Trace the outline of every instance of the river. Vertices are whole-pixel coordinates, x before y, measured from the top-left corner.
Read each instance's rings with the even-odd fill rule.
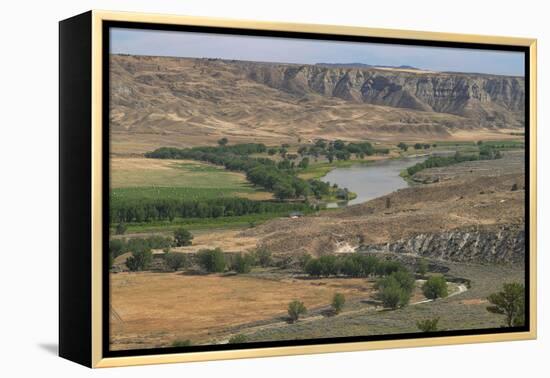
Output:
[[[368,164],[358,164],[343,168],[336,168],[320,179],[325,182],[335,183],[341,188],[347,188],[348,190],[357,194],[356,198],[347,202],[329,203],[326,207],[338,207],[362,203],[387,194],[399,189],[407,187],[408,183],[399,175],[401,171],[417,163],[425,160],[426,156],[399,159],[391,159],[378,161]]]

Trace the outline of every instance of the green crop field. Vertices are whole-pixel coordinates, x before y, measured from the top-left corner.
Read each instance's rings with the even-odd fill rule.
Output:
[[[116,199],[138,200],[141,199],[170,199],[193,200],[203,200],[235,196],[236,190],[229,188],[203,188],[181,187],[132,187],[128,188],[123,188],[113,189],[111,192],[111,198]],[[250,188],[239,188],[238,191],[240,196],[245,197],[245,193],[252,193],[255,191]]]
[[[192,161],[165,160],[138,158],[111,158],[111,197],[119,199],[176,199],[197,200],[227,197],[241,197],[253,199],[271,199],[271,194],[254,188],[246,180],[244,174],[225,170],[223,167],[219,167],[209,164]]]

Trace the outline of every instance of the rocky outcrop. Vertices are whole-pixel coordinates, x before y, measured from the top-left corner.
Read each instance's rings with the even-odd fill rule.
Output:
[[[414,255],[444,260],[462,262],[491,263],[523,263],[525,258],[525,232],[522,227],[514,226],[501,226],[499,227],[481,227],[453,230],[436,233],[423,233],[393,242],[383,244],[362,246],[358,248],[358,252],[373,253],[390,253]]]
[[[523,125],[524,113],[525,90],[523,77],[518,77],[476,74],[427,72],[418,70],[391,70],[372,67],[361,68],[313,65],[264,64],[248,62],[239,62],[250,79],[280,90],[299,96],[310,94],[335,97],[350,101],[424,111],[454,114],[474,119],[482,125],[505,126],[514,126]]]

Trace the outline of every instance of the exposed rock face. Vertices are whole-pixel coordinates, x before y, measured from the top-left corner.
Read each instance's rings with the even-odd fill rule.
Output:
[[[379,252],[389,252],[401,254],[411,254],[445,260],[461,262],[496,263],[523,263],[525,258],[525,232],[523,228],[513,226],[503,227],[461,229],[435,233],[422,233],[410,238],[399,240],[391,243],[363,246],[359,248],[360,252],[374,253]]]
[[[260,64],[256,63],[241,62],[251,79],[277,89],[297,95],[306,95],[312,93],[340,98],[344,100],[424,111],[454,114],[474,119],[483,124],[491,124],[497,126],[506,126],[523,125],[525,92],[523,77],[515,77],[475,74],[427,72],[423,71],[378,69],[373,67],[361,68],[309,65]]]

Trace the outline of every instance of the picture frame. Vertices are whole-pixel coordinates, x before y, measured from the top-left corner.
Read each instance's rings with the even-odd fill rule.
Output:
[[[279,23],[167,15],[98,11],[93,10],[62,21],[59,25],[59,89],[60,164],[59,299],[59,356],[88,367],[107,367],[320,353],[536,339],[536,272],[536,209],[537,187],[536,174],[536,39],[397,30],[344,26]],[[248,342],[236,344],[198,344],[191,347],[177,346],[111,350],[109,327],[113,313],[109,299],[112,294],[109,283],[110,181],[110,114],[110,29],[118,28],[176,32],[209,33],[215,35],[244,36],[378,44],[502,51],[511,51],[523,54],[524,70],[524,131],[523,135],[525,167],[524,247],[525,287],[525,319],[522,326],[504,328],[447,330],[430,333],[405,333]]]

